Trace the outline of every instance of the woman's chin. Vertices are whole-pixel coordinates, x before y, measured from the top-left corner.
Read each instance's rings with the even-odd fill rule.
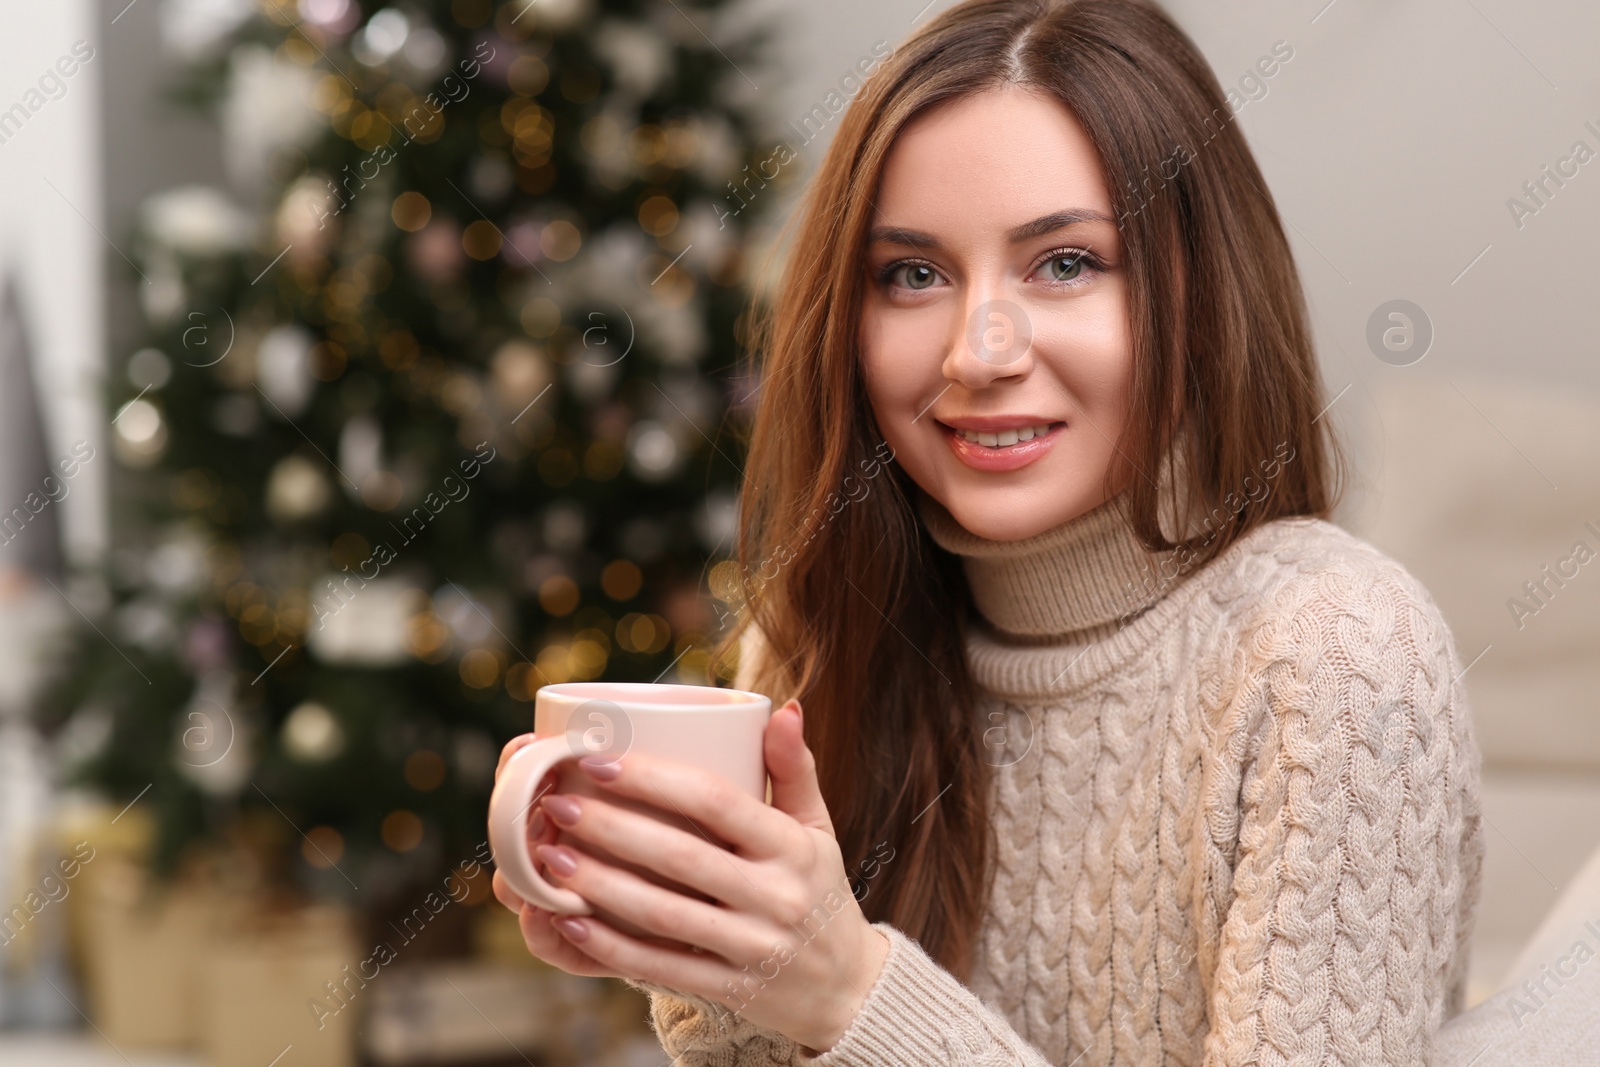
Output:
[[[1026,539],[1056,527],[1091,510],[1099,501],[1086,494],[1064,498],[1058,493],[1042,493],[1036,487],[1019,487],[985,490],[968,490],[963,487],[946,494],[941,502],[961,526],[976,536],[995,541],[1014,541]]]

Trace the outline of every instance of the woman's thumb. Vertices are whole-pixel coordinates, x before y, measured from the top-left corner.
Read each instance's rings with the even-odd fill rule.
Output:
[[[765,754],[772,790],[772,805],[803,824],[832,831],[831,822],[817,781],[814,757],[804,741],[801,708],[799,702],[791,699],[773,714],[766,731]]]

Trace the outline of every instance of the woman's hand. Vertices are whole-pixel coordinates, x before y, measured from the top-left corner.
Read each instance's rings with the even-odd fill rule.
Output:
[[[536,957],[567,972],[585,976],[622,977],[586,954],[571,941],[558,933],[551,924],[556,914],[523,901],[511,888],[500,871],[496,870],[491,878],[494,895],[506,907],[519,915],[519,926],[527,948]],[[553,840],[554,835],[542,810],[535,810],[529,819],[529,843]],[[507,761],[517,751],[537,739],[532,733],[515,737],[503,747],[496,773],[497,780]],[[540,784],[540,793],[548,789],[552,779]]]
[[[529,941],[534,953],[572,971],[565,960],[705,998],[821,1053],[842,1036],[882,969],[889,942],[866,921],[851,890],[815,772],[815,761],[802,736],[799,704],[792,700],[770,718],[765,735],[765,758],[773,789],[770,806],[738,789],[724,778],[678,763],[635,752],[611,760],[578,762],[605,790],[685,816],[703,833],[686,831],[596,798],[549,794],[542,800],[547,816],[571,836],[707,896],[713,903],[688,897],[566,846],[540,845],[536,851],[553,880],[577,892],[597,908],[663,938],[685,943],[703,951],[684,951],[632,938],[596,917],[558,917],[551,924],[565,942],[566,956],[553,960],[549,943]],[[524,911],[523,930],[546,934],[545,919],[531,923]],[[707,839],[707,834],[729,843],[726,849]]]

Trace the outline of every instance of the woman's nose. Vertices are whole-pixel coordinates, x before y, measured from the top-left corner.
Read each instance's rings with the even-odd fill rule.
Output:
[[[989,289],[974,293],[965,306],[963,319],[953,331],[943,369],[946,377],[972,387],[978,387],[1000,378],[1024,375],[1031,369],[1032,326],[1026,311],[1014,301]]]

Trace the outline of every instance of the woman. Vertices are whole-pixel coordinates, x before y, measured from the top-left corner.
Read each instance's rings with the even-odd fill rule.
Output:
[[[633,940],[593,919],[551,918],[496,885],[535,954],[574,973],[618,975],[648,991],[660,1040],[681,1064],[1420,1064],[1430,1062],[1436,1030],[1461,1010],[1482,853],[1476,747],[1451,636],[1428,592],[1397,563],[1328,522],[1337,467],[1298,279],[1276,212],[1221,90],[1190,41],[1156,8],[1127,0],[970,0],[936,17],[881,65],[852,104],[815,179],[766,336],[739,545],[750,595],[737,684],[785,701],[767,730],[771,806],[738,796],[716,778],[630,754],[590,770],[610,791],[685,812],[729,850],[591,798],[545,797],[544,814],[575,837],[672,878],[708,899],[673,893],[567,847],[537,847],[551,876],[662,938]]]

